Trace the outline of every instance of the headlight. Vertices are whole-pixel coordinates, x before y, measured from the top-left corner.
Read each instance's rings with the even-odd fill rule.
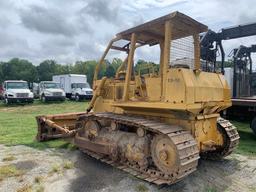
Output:
[[[87,96],[88,95],[92,95],[94,93],[91,91],[86,91]]]
[[[7,97],[14,97],[14,94],[8,94]]]
[[[62,92],[62,96],[66,96],[65,92]]]
[[[33,99],[34,95],[33,93],[29,93],[29,97],[32,97]]]
[[[47,96],[52,96],[52,93],[48,92],[44,92],[44,95]]]

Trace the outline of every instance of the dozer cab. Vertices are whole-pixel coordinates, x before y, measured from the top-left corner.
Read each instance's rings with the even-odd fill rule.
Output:
[[[123,170],[137,177],[156,184],[173,184],[196,170],[199,158],[218,159],[229,155],[239,143],[239,136],[235,127],[228,121],[220,117],[219,112],[231,106],[230,89],[226,81],[221,73],[204,72],[200,70],[200,47],[199,34],[208,30],[206,26],[179,12],[175,12],[119,33],[111,40],[97,66],[95,70],[93,86],[94,94],[89,106],[85,112],[68,114],[41,116],[37,117],[38,127],[37,140],[42,141],[57,138],[70,138],[75,145],[84,152],[93,157]],[[150,70],[145,74],[134,72],[134,56],[137,50],[147,46],[158,46],[160,55],[160,71]],[[106,78],[98,79],[98,74],[110,49],[124,52],[127,56],[117,71],[115,78]]]

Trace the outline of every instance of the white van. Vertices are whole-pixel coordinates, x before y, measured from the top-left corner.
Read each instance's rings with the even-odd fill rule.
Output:
[[[91,99],[93,95],[93,90],[91,89],[89,84],[88,84],[86,75],[72,74],[68,74],[64,75],[57,75],[53,76],[53,81],[60,84],[60,86],[66,93],[66,97],[71,99],[75,99],[77,101],[84,99]]]

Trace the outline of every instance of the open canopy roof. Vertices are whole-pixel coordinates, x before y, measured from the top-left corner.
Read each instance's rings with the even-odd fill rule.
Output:
[[[120,39],[130,40],[133,33],[136,33],[137,37],[137,41],[138,43],[147,44],[155,44],[164,39],[165,29],[165,23],[166,21],[170,21],[173,27],[172,30],[172,39],[176,39],[189,36],[196,33],[199,33],[207,31],[208,27],[205,25],[179,12],[174,12],[172,13],[153,20],[140,25],[129,29],[119,33],[115,36],[122,38]]]

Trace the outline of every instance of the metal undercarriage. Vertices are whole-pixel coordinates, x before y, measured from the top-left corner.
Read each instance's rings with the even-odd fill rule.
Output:
[[[235,127],[228,121],[221,118],[218,119],[218,126],[224,138],[225,143],[223,148],[219,148],[214,151],[207,152],[199,154],[198,147],[196,141],[193,137],[190,132],[177,125],[171,125],[144,117],[140,116],[132,116],[109,113],[90,113],[77,116],[75,127],[69,129],[52,125],[46,118],[41,117],[37,117],[39,128],[37,139],[42,140],[46,140],[58,137],[73,137],[75,145],[79,147],[84,152],[93,157],[123,170],[137,177],[158,185],[163,184],[173,184],[196,170],[200,156],[204,158],[215,159],[223,157],[231,153],[238,144],[239,136]]]

